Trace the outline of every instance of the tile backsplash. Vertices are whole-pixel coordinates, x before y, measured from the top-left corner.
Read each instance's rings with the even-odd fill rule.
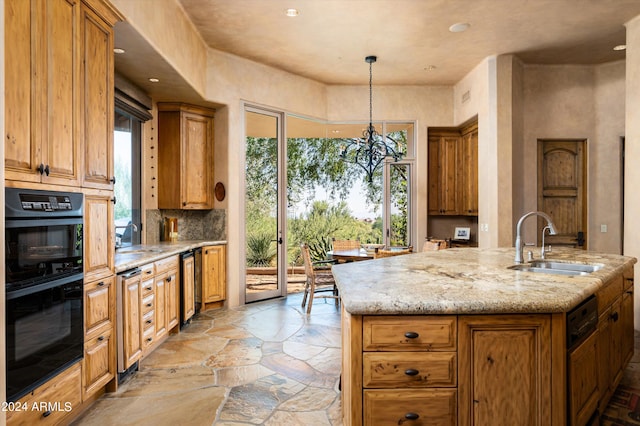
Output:
[[[222,209],[215,209],[211,210],[146,210],[146,244],[153,244],[162,241],[164,217],[178,218],[178,241],[195,240],[226,240],[226,210]]]

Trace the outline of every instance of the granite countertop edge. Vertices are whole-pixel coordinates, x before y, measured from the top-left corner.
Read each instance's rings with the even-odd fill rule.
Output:
[[[115,251],[115,272],[118,274],[167,257],[206,246],[223,245],[227,244],[227,240],[191,240],[187,241],[167,242],[161,242],[153,244],[144,244],[121,248]]]
[[[637,259],[631,257],[572,249],[559,249],[547,259],[568,262],[599,264],[601,269],[585,276],[573,276],[515,271],[507,268],[513,264],[514,248],[491,249],[455,248],[446,250],[420,253],[337,265],[332,269],[345,311],[353,315],[419,315],[442,314],[515,314],[558,313],[567,312],[595,293],[611,278],[636,263]]]

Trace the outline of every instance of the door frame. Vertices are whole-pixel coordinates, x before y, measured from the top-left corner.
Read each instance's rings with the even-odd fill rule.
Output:
[[[244,226],[245,232],[241,233],[242,241],[241,249],[242,259],[240,264],[243,287],[243,304],[287,296],[287,252],[286,229],[286,190],[287,186],[286,165],[286,141],[285,116],[284,112],[247,103],[243,106],[243,134],[242,169],[246,168],[246,116],[248,112],[270,116],[276,119],[277,131],[277,186],[276,227],[277,239],[282,242],[277,244],[277,253],[276,270],[277,288],[273,290],[267,290],[260,292],[248,294],[246,284],[246,239],[246,226]],[[246,220],[246,175],[243,174],[242,185],[242,202],[243,224]]]

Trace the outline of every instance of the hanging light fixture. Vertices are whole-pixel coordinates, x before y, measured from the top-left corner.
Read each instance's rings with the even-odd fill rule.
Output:
[[[364,59],[369,65],[369,125],[363,132],[362,138],[354,138],[345,140],[345,144],[341,147],[341,158],[345,161],[351,162],[359,166],[365,171],[368,182],[372,183],[375,170],[380,166],[386,157],[392,157],[396,162],[403,156],[399,149],[398,143],[389,136],[383,137],[376,131],[372,121],[372,64],[376,62],[377,56],[368,56]]]

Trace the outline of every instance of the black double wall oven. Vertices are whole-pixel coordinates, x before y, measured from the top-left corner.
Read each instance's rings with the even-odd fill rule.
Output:
[[[5,242],[6,350],[6,363],[7,401],[15,401],[52,377],[81,359],[83,354],[83,195],[79,193],[67,193],[10,188],[5,188]]]

